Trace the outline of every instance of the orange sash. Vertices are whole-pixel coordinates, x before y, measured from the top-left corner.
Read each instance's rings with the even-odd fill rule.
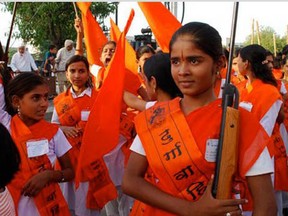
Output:
[[[180,99],[177,98],[169,102],[160,103],[141,113],[135,119],[136,129],[145,150],[148,163],[156,177],[159,181],[156,186],[167,193],[186,200],[197,201],[204,193],[211,175],[214,174],[215,162],[208,162],[205,158],[206,147],[208,139],[219,139],[221,114],[221,100],[217,100],[204,107],[198,109],[192,112],[185,118],[180,108],[179,103]],[[238,178],[244,181],[245,175],[255,162],[269,141],[268,136],[255,118],[251,114],[240,108],[240,119],[239,158]],[[147,205],[145,209],[144,215],[172,215]],[[253,124],[249,126],[246,124],[248,120]],[[196,138],[191,134],[197,134]]]
[[[74,126],[80,128],[84,131],[85,127],[87,121],[81,121],[81,111],[85,110],[90,111],[93,104],[96,98],[97,94],[96,90],[92,89],[91,97],[85,95],[81,97],[73,99],[71,92],[68,90],[69,93],[64,92],[57,96],[54,100],[54,106],[58,115],[59,121],[62,126]],[[77,136],[79,137],[71,138],[66,137],[72,147],[72,148],[69,152],[70,159],[74,170],[76,172],[77,163],[80,152],[81,143],[82,139],[82,133]]]
[[[45,138],[46,139],[51,140],[54,136],[58,130],[58,126],[54,125],[42,120],[32,126],[28,128],[16,114],[11,121],[11,135],[16,144],[18,149],[20,153],[21,161],[20,170],[15,176],[11,183],[7,186],[12,196],[15,204],[16,210],[21,196],[21,191],[24,186],[29,179],[34,175],[40,172],[47,170],[53,170],[52,166],[49,159],[47,155],[37,156],[39,157],[28,158],[27,154],[27,150],[26,143],[28,140]],[[70,215],[69,209],[57,182],[51,182],[43,188],[33,199],[38,210],[41,216],[53,216],[60,215],[66,216]]]

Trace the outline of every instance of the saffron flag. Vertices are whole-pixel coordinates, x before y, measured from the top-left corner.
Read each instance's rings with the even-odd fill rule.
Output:
[[[119,138],[121,107],[123,95],[125,72],[125,61],[123,57],[125,53],[125,37],[133,19],[134,15],[134,10],[132,10],[124,30],[120,35],[115,52],[110,63],[107,68],[108,74],[101,88],[90,112],[89,118],[84,131],[80,153],[77,172],[76,173],[76,185],[80,181],[88,181],[92,179],[99,181],[99,185],[103,185],[104,177],[107,177],[107,169],[103,162],[103,156],[109,152],[117,146]],[[102,199],[101,196],[96,198]]]
[[[172,37],[172,36],[176,30],[181,27],[181,24],[171,12],[160,2],[138,2],[138,4],[142,11],[153,33],[158,44],[164,53],[165,52],[169,52],[169,44]]]
[[[141,84],[141,80],[139,76],[137,71],[136,56],[135,50],[133,48],[127,40],[125,40],[125,62],[126,72],[124,88],[125,90],[130,92],[136,95],[138,95],[138,93],[137,92]],[[112,19],[110,17],[110,23],[111,27],[110,32],[110,36],[111,40],[113,40],[117,41],[119,38],[121,33],[118,27]]]
[[[96,64],[97,65],[103,66],[103,64],[100,60],[101,52],[103,45],[108,42],[108,40],[99,24],[93,16],[89,8],[91,4],[91,2],[77,2],[77,6],[81,11],[82,16],[82,20],[84,31],[85,44],[87,52],[87,58],[90,65]]]

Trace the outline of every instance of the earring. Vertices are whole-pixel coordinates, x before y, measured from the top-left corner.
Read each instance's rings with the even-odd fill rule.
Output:
[[[20,106],[18,104],[17,109],[17,113],[20,118],[21,116]]]
[[[142,67],[138,66],[138,73],[141,73],[141,68]]]

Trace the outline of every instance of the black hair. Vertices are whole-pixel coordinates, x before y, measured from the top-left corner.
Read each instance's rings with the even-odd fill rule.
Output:
[[[136,54],[136,59],[138,60],[146,53],[150,53],[155,54],[155,50],[150,46],[146,45],[142,45],[144,46],[141,46],[137,49]]]
[[[52,45],[54,44],[50,45],[49,46],[49,50],[51,50],[57,47],[55,46],[57,45]]]
[[[13,107],[12,102],[12,97],[15,95],[19,97],[21,99],[26,94],[30,92],[38,86],[41,85],[47,85],[47,84],[43,77],[37,75],[33,72],[26,72],[18,75],[14,78],[10,80],[7,86],[6,93],[6,98],[7,100],[6,109],[9,114],[13,116],[17,113],[15,108]]]
[[[158,88],[169,94],[172,98],[174,98],[178,96],[182,97],[182,93],[181,92],[175,83],[171,73],[171,65],[169,55],[168,53],[156,53],[156,54],[152,56],[145,61],[143,69],[144,69],[144,73],[148,80],[150,81],[152,76],[156,79],[157,87]]]
[[[215,61],[217,61],[223,54],[222,41],[221,37],[216,29],[215,29],[211,26],[205,23],[197,22],[190,22],[179,28],[173,35],[170,42],[169,46],[170,54],[173,45],[179,36],[186,35],[192,36],[191,37],[191,42],[192,42],[200,49],[207,54]]]
[[[245,47],[241,49],[239,54],[243,60],[244,61],[248,60],[251,66],[251,70],[256,78],[260,79],[261,80],[265,83],[267,83],[277,87],[277,82],[270,69],[269,68],[267,63],[265,63],[266,57],[266,49],[261,46],[257,44],[253,44]]]
[[[89,78],[87,82],[86,83],[86,87],[93,87],[92,80],[92,76],[89,71],[89,63],[86,57],[85,56],[75,55],[71,57],[70,57],[67,61],[65,65],[65,71],[67,71],[69,66],[74,63],[78,62],[82,62],[84,63],[87,70],[89,74]],[[68,92],[69,88],[67,88],[66,94],[68,94]],[[70,86],[71,88],[71,84],[70,82]]]
[[[16,146],[14,142],[11,137],[10,133],[8,131],[5,126],[0,123],[0,136],[1,140],[0,149],[0,188],[4,188],[13,178],[15,173],[19,170],[20,161],[20,155]]]

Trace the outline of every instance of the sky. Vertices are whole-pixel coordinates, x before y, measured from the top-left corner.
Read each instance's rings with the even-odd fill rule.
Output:
[[[282,37],[287,34],[288,16],[287,17],[288,1],[268,2],[257,1],[253,2],[244,1],[240,1],[239,5],[238,18],[235,43],[240,43],[244,41],[247,36],[251,33],[253,18],[255,21],[255,32],[256,30],[256,21],[258,21],[260,27],[263,26],[270,26],[275,30],[276,34]],[[215,1],[187,1],[185,4],[185,10],[183,24],[193,21],[198,21],[207,23],[217,29],[221,35],[223,44],[226,45],[226,38],[230,38],[232,21],[233,3],[232,1],[221,2]],[[147,22],[136,1],[124,2],[122,0],[118,6],[118,26],[122,31],[132,7],[135,11],[135,16],[129,31],[127,35],[130,36],[141,34],[141,29],[149,27]],[[0,40],[3,46],[7,43],[8,35],[11,23],[12,14],[6,13],[1,10],[2,6],[0,3]],[[182,17],[182,2],[178,2],[177,19],[180,21]],[[22,42],[11,38],[10,46],[16,47]],[[109,28],[109,17],[105,21],[105,22]],[[115,14],[110,16],[115,20]]]

